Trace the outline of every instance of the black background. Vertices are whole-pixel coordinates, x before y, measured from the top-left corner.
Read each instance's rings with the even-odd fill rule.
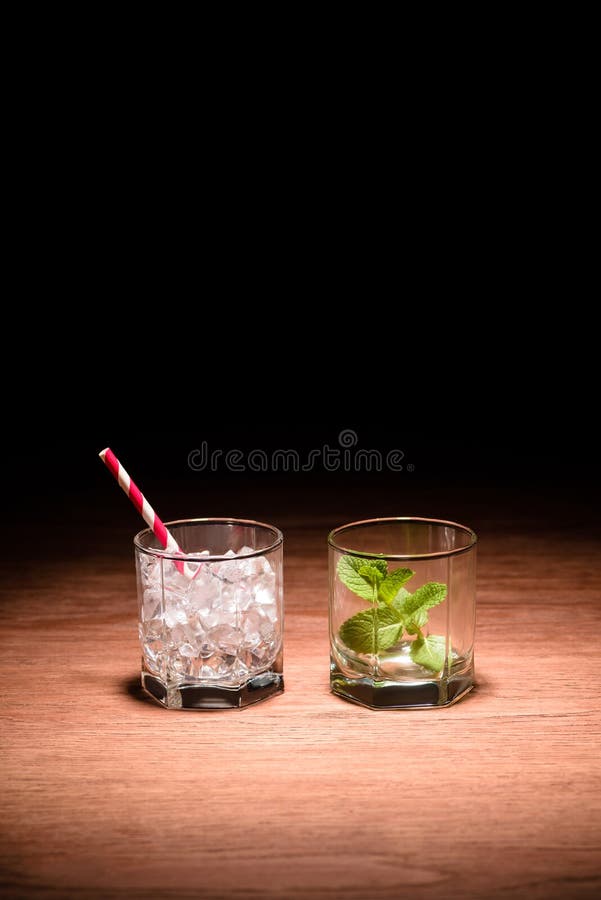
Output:
[[[101,321],[93,336],[53,344],[32,384],[22,388],[13,369],[13,391],[7,391],[5,410],[11,423],[4,436],[5,543],[17,552],[26,548],[33,523],[43,526],[49,546],[89,552],[95,528],[112,526],[118,534],[132,534],[142,523],[96,455],[109,445],[163,518],[215,515],[261,518],[285,525],[315,517],[331,528],[345,520],[382,515],[429,515],[458,520],[475,527],[489,519],[561,516],[567,527],[587,521],[596,528],[593,512],[598,490],[594,403],[553,357],[520,355],[520,347],[492,349],[473,351],[478,337],[459,344],[439,327],[430,341],[413,324],[410,353],[404,354],[392,324],[387,335],[385,314],[343,333],[334,328],[312,341],[317,319],[311,313],[290,325],[267,323],[278,307],[241,321],[219,309],[208,319],[199,311],[182,323],[179,317],[157,318],[157,329],[121,332],[122,320]],[[296,450],[302,458],[325,445],[339,449],[338,434],[350,428],[358,435],[356,448],[403,451],[403,472],[327,472],[319,461],[311,472],[230,472],[221,459],[216,472],[191,470],[187,456],[205,440],[210,450]]]
[[[285,233],[263,244],[259,233],[247,249],[240,239],[230,253],[218,234],[192,252],[189,242],[166,252],[160,238],[132,241],[125,256],[126,229],[124,224],[90,249],[81,238],[71,256],[47,255],[41,273],[50,287],[34,312],[26,302],[16,306],[14,324],[5,331],[2,462],[5,546],[27,553],[36,523],[52,546],[88,550],[96,527],[135,530],[142,523],[96,455],[109,445],[164,519],[208,515],[247,516],[291,523],[313,517],[332,527],[344,519],[381,515],[430,515],[478,523],[487,519],[562,516],[562,521],[596,524],[595,504],[598,497],[597,384],[594,356],[585,349],[590,330],[576,302],[560,304],[556,314],[528,296],[514,259],[487,250],[484,237],[468,251],[460,242],[431,254],[403,245],[403,263],[395,263],[389,243],[384,264],[370,243],[337,241],[327,261],[307,243],[287,247]],[[403,451],[404,472],[327,472],[320,464],[311,472],[228,472],[221,461],[217,471],[192,472],[187,456],[205,440],[211,450],[294,449],[303,457],[322,446],[338,447],[338,433],[349,428],[357,433],[357,448]]]

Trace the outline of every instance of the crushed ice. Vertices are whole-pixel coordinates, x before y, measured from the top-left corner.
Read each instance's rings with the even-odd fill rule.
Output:
[[[171,683],[191,678],[235,683],[263,671],[272,664],[279,650],[281,638],[274,570],[265,556],[248,556],[256,551],[243,546],[237,554],[229,550],[220,561],[201,563],[187,563],[189,577],[178,570],[173,560],[144,556],[139,564],[143,590],[140,631],[140,640],[148,668]],[[209,551],[201,551],[193,556],[209,555]]]

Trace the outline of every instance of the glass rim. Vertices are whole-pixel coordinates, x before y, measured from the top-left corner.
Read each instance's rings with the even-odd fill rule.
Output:
[[[369,559],[406,560],[413,560],[442,558],[457,555],[469,551],[476,545],[478,538],[475,532],[469,527],[452,521],[425,517],[409,516],[401,517],[385,517],[361,520],[345,524],[330,531],[328,535],[328,545],[335,550],[350,555]],[[391,553],[374,553],[366,551],[357,551],[337,543],[336,537],[345,532],[368,525],[378,525],[403,522],[411,522],[450,527],[469,535],[470,541],[466,546],[445,550],[426,553],[409,553],[405,554]]]
[[[250,526],[262,528],[272,533],[275,538],[271,544],[264,548],[248,553],[236,555],[240,559],[248,559],[263,556],[275,550],[283,544],[283,533],[275,526],[255,520],[243,519],[228,517],[202,517],[188,519],[172,520],[164,523],[166,527],[178,525],[189,525],[198,523],[225,524]],[[133,541],[136,549],[148,555],[176,561],[184,559],[188,562],[200,562],[229,560],[233,558],[223,555],[211,555],[187,554],[179,555],[162,548],[153,549],[143,546],[141,542],[143,536],[154,533],[151,528],[145,528],[135,535]]]

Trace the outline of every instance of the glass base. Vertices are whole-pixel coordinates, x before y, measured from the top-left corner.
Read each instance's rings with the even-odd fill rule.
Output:
[[[162,706],[169,709],[215,709],[242,708],[269,698],[284,691],[284,679],[281,673],[271,670],[262,673],[251,678],[242,685],[234,687],[215,684],[192,684],[166,685],[156,675],[144,670],[141,674],[142,686],[145,692]]]
[[[468,693],[474,686],[472,673],[463,673],[446,678],[418,681],[397,682],[388,680],[375,680],[369,677],[351,678],[341,672],[333,661],[331,666],[330,685],[333,693],[345,699],[373,709],[392,709],[437,708],[449,706],[455,703]]]

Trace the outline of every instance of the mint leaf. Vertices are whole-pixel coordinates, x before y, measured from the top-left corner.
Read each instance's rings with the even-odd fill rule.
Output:
[[[406,599],[413,595],[402,586],[398,591],[395,597],[392,602],[392,607],[401,612],[405,603]]]
[[[359,569],[363,566],[371,566],[377,568],[381,573],[383,577],[386,577],[388,565],[386,560],[377,558],[369,559],[362,559],[358,557],[352,557],[347,557],[355,562],[353,564]]]
[[[346,646],[354,652],[372,654],[388,649],[398,642],[403,633],[403,626],[402,621],[396,611],[387,607],[380,607],[363,611],[346,620],[341,626],[339,631],[340,637]]]
[[[409,633],[416,634],[417,630],[425,625],[428,619],[427,610],[439,604],[445,599],[447,591],[446,584],[431,582],[424,585],[413,593],[403,599],[397,607],[405,622],[405,626]]]
[[[400,589],[416,572],[408,568],[399,568],[388,574],[380,586],[379,591],[380,598],[389,604],[395,599]]]
[[[419,634],[421,630],[426,624],[428,620],[428,614],[426,609],[420,609],[407,621],[406,626],[407,633],[412,635]]]
[[[368,560],[348,555],[339,558],[337,569],[338,577],[347,588],[363,599],[374,602],[374,585],[379,577],[375,574],[377,572],[381,580],[386,576],[387,564],[385,560],[373,559]]]
[[[395,645],[401,639],[403,632],[403,622],[395,611],[388,608],[378,608],[377,612],[378,630],[377,640],[378,650],[386,650]]]
[[[431,635],[426,637],[418,637],[411,645],[410,654],[412,659],[415,663],[433,671],[437,672],[443,669],[445,658],[445,646],[446,642],[444,636]]]
[[[358,571],[358,574],[372,585],[378,585],[383,579],[383,575],[380,569],[375,566],[369,565],[362,565]]]

